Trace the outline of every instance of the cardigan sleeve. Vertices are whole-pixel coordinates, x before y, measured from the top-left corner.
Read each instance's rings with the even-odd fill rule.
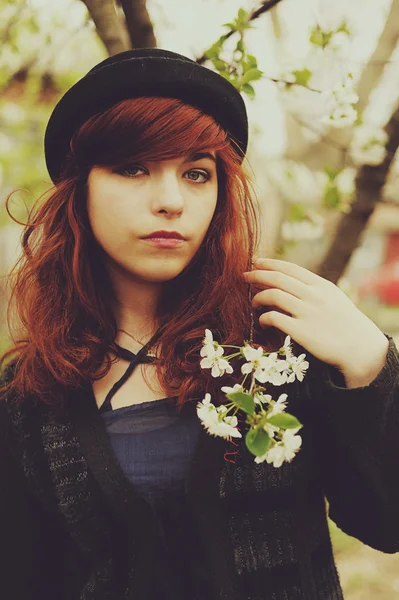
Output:
[[[9,600],[51,600],[61,598],[62,582],[62,566],[66,546],[59,521],[41,506],[28,486],[22,469],[10,448],[11,425],[5,399],[0,395],[0,533],[0,597]],[[4,374],[0,379],[4,382]]]
[[[58,553],[57,544],[53,542],[51,535],[51,525],[46,519],[35,500],[26,487],[23,475],[18,466],[9,452],[4,437],[0,441],[0,475],[2,483],[0,494],[0,554],[2,558],[0,562],[0,596],[12,600],[31,600],[35,598],[48,599],[52,598],[51,581],[56,571],[55,557]]]
[[[399,354],[392,337],[384,334],[390,342],[384,366],[372,382],[365,387],[347,388],[343,374],[336,368],[323,362],[306,352],[310,365],[306,376],[311,409],[310,410],[315,447],[315,458],[324,493],[329,505],[329,516],[345,533],[382,552],[391,553],[399,552]]]

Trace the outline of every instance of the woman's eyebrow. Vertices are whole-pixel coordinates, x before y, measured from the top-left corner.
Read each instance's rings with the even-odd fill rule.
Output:
[[[188,156],[184,162],[186,163],[188,162],[192,162],[200,160],[205,158],[209,158],[210,159],[216,163],[216,157],[211,154],[212,153],[206,152],[197,152]]]

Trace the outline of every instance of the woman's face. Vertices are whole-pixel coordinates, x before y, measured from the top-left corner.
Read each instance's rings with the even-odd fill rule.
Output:
[[[94,236],[107,255],[107,262],[119,271],[123,270],[130,278],[152,282],[163,282],[175,278],[189,263],[200,247],[213,217],[217,202],[218,188],[215,154],[211,151],[208,156],[203,152],[182,158],[159,162],[143,162],[133,164],[120,170],[111,168],[99,167],[92,168],[88,178],[87,197],[88,215]],[[180,246],[173,248],[161,248],[142,238],[158,230],[177,231],[187,239]]]

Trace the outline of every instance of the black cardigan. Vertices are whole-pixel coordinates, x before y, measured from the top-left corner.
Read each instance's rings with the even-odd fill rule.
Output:
[[[302,421],[302,447],[293,460],[277,469],[265,462],[257,465],[242,439],[234,439],[238,446],[201,430],[185,489],[203,541],[205,563],[215,593],[205,600],[337,600],[343,598],[328,531],[325,496],[329,504],[329,515],[342,530],[374,548],[387,553],[399,552],[399,355],[392,338],[388,334],[389,348],[385,366],[369,386],[347,390],[342,374],[305,351],[310,365],[303,382],[266,387],[274,398],[285,391],[288,395],[287,409]],[[97,600],[110,599],[153,600],[150,590],[153,560],[156,555],[154,519],[149,504],[139,496],[123,472],[114,454],[89,384],[71,394],[65,410],[58,413],[26,397],[18,408],[10,394],[0,400],[0,516],[1,524],[0,597],[9,600]],[[225,459],[225,453],[237,450],[235,465]],[[195,410],[196,403],[189,402],[186,409]],[[190,547],[182,547],[182,552],[190,553]],[[12,376],[8,368],[3,376]]]

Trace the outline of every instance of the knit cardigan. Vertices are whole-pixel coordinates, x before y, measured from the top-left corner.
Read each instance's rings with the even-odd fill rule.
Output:
[[[266,385],[273,398],[284,392],[288,394],[287,410],[301,420],[302,447],[293,460],[276,469],[265,461],[257,465],[246,447],[244,437],[232,441],[210,435],[202,428],[184,487],[203,542],[203,557],[212,585],[213,595],[203,600],[341,600],[343,596],[333,555],[327,520],[327,504],[330,518],[345,532],[383,553],[399,552],[399,355],[392,337],[385,334],[390,343],[384,367],[372,382],[366,387],[347,388],[342,373],[304,350],[310,365],[303,381],[280,386]],[[149,505],[130,484],[114,455],[89,384],[71,393],[65,409],[58,412],[28,397],[16,405],[11,392],[0,399],[0,474],[2,481],[0,496],[1,537],[0,596],[8,600],[151,600],[150,586],[156,552],[154,517]],[[2,376],[7,380],[12,376],[8,367]],[[190,547],[183,547],[181,552],[190,553]]]

